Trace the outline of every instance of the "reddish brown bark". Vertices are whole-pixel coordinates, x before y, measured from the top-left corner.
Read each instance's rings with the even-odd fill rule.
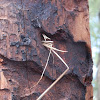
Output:
[[[43,97],[43,100],[92,100],[92,88],[91,84],[92,78],[92,68],[91,47],[90,40],[88,11],[88,4],[87,0],[8,0],[0,0],[0,56],[1,60],[0,65],[1,74],[0,87],[0,97],[4,100],[35,100],[44,90],[48,88],[52,83],[66,68],[64,64],[54,55],[54,64],[53,61],[53,56],[50,57],[49,64],[46,70],[44,77],[36,88],[31,88],[38,80],[40,77],[46,62],[48,55],[49,51],[43,46],[41,41],[43,40],[42,34],[44,34],[51,38],[54,42],[54,47],[59,49],[68,51],[68,53],[63,53],[57,52],[64,60],[68,65],[70,69],[62,79]]]

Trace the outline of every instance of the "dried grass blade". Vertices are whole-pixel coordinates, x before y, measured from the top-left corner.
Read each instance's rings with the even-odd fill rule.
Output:
[[[42,79],[45,71],[47,67],[51,53],[51,48],[47,59],[46,64],[43,71],[41,76],[37,83],[32,87],[30,89],[37,86]]]
[[[69,68],[67,64],[65,62],[55,51],[51,49],[52,52],[64,63],[67,68],[55,81],[42,93],[39,97],[39,98],[36,99],[39,100],[52,88],[64,75],[65,75],[69,69]]]
[[[42,93],[39,97],[38,99],[37,97],[37,100],[41,100],[41,99],[53,86],[66,74],[69,69],[70,68],[67,68],[55,81]]]
[[[70,68],[68,66],[63,59],[53,50],[51,51],[63,62],[68,69]]]
[[[61,52],[69,52],[67,51],[60,50],[48,45],[49,44],[43,44],[44,46],[53,50],[55,50]]]

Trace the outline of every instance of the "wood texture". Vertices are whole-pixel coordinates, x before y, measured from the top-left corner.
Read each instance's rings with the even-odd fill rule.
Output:
[[[92,100],[92,88],[91,84],[92,78],[92,67],[91,48],[89,28],[88,5],[88,0],[8,0],[0,0],[0,56],[1,60],[0,67],[1,72],[0,79],[0,84],[1,86],[0,91],[2,100],[13,100],[35,100],[56,78],[67,68],[63,64],[55,55],[51,55],[49,63],[44,76],[42,80],[39,85],[35,88],[30,89],[38,80],[40,77],[46,62],[48,55],[49,51],[43,46],[41,41],[43,40],[42,34],[44,34],[51,38],[54,42],[54,47],[63,50],[68,51],[68,53],[62,53],[58,52],[58,53],[70,67],[69,71],[64,78],[55,85],[45,96],[42,100]],[[4,91],[5,95],[2,95]]]

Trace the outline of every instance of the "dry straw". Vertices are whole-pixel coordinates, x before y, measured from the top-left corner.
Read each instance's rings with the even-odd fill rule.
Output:
[[[66,74],[69,69],[68,65],[66,63],[56,52],[57,51],[61,52],[65,52],[66,54],[67,51],[60,50],[56,48],[53,47],[53,41],[51,41],[51,39],[45,35],[43,34],[44,41],[42,41],[43,46],[47,48],[49,50],[49,54],[47,59],[46,64],[43,71],[41,76],[37,83],[32,87],[29,89],[35,88],[39,83],[42,79],[45,71],[47,67],[49,60],[51,54],[54,53],[63,63],[67,68],[54,82],[39,96],[36,100],[41,100],[41,99],[53,86]],[[23,98],[23,95],[22,96]]]
[[[44,41],[42,41],[43,45],[44,46],[49,49],[50,52],[49,53],[46,64],[42,73],[41,77],[35,86],[38,85],[42,78],[47,67],[48,63],[51,53],[52,52],[62,61],[67,68],[54,82],[40,95],[37,99],[38,100],[40,100],[52,87],[65,75],[69,69],[68,65],[66,63],[56,52],[56,51],[63,52],[68,52],[66,51],[60,50],[53,47],[53,41],[51,41],[51,39],[45,35],[43,34]]]
[[[40,95],[37,99],[37,100],[41,100],[41,99],[53,86],[66,74],[69,69],[68,65],[66,63],[56,52],[56,51],[63,52],[68,52],[66,51],[60,50],[56,48],[53,47],[53,41],[51,41],[51,39],[44,34],[43,35],[44,41],[42,41],[43,46],[44,46],[50,51],[47,59],[46,64],[43,71],[41,76],[38,82],[32,87],[30,88],[33,88],[37,86],[42,79],[45,71],[47,67],[51,53],[53,52],[63,63],[67,68],[54,82]]]

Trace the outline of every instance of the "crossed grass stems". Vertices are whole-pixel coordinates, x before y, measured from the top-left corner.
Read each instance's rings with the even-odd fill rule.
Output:
[[[44,41],[42,41],[43,46],[47,48],[49,50],[49,54],[47,59],[46,64],[43,71],[41,76],[37,83],[32,87],[32,88],[37,86],[42,79],[45,71],[47,67],[51,53],[53,52],[63,63],[67,68],[54,82],[39,96],[36,100],[41,100],[41,99],[53,86],[66,74],[69,69],[68,65],[66,63],[56,52],[57,51],[61,52],[65,52],[65,53],[69,51],[58,50],[60,49],[58,49],[53,47],[53,41],[51,41],[51,39],[44,34],[42,34],[44,39]]]

